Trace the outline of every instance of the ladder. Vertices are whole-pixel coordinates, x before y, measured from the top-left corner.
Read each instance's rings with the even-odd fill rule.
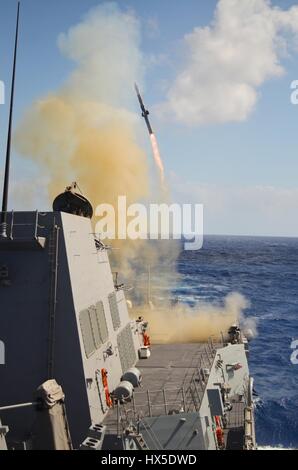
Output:
[[[142,435],[143,434],[136,434],[134,437],[137,444],[140,450],[149,450],[149,448],[147,444]]]
[[[48,379],[52,379],[54,374],[54,361],[55,339],[55,322],[57,302],[58,267],[59,238],[59,234],[60,228],[56,224],[54,219],[52,230],[49,239],[48,252],[50,273],[49,304],[49,328],[48,351]]]

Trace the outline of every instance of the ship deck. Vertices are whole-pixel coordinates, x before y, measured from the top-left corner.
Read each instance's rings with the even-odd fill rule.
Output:
[[[210,369],[217,348],[207,343],[200,343],[198,344],[169,344],[153,345],[150,358],[141,360],[137,363],[136,367],[141,371],[142,377],[141,387],[137,388],[134,393],[133,400],[124,406],[120,406],[121,415],[121,419],[126,422],[130,419],[136,420],[139,418],[163,415],[181,411],[189,412],[198,411],[205,389],[206,384],[202,380],[198,380],[198,371],[201,367]],[[103,423],[108,426],[109,430],[116,432],[119,413],[116,409],[111,409]]]
[[[219,344],[215,345],[208,343],[199,343],[195,344],[169,344],[153,345],[151,352],[151,358],[140,360],[136,366],[142,372],[142,384],[135,391],[131,402],[111,409],[104,421],[110,433],[121,434],[128,424],[135,423],[144,418],[171,414],[179,412],[191,413],[199,410],[205,390],[207,384],[203,381],[199,371],[205,368],[210,370],[216,353],[216,349],[223,346]],[[227,425],[224,433],[226,449],[241,449],[243,444],[244,404],[235,397],[231,399],[234,408],[227,415]]]
[[[244,441],[244,417],[245,403],[238,400],[236,396],[232,401],[233,408],[227,415],[227,420],[228,420],[226,429],[224,430],[225,446],[226,450],[238,450],[242,448]]]

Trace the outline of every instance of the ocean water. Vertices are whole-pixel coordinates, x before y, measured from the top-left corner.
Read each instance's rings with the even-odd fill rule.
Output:
[[[245,315],[256,317],[258,334],[250,346],[250,370],[255,380],[255,389],[258,395],[256,402],[256,421],[257,443],[262,446],[277,446],[298,448],[298,365],[293,365],[290,359],[292,351],[290,347],[292,340],[298,339],[298,239],[210,236],[205,238],[203,249],[199,251],[182,251],[177,263],[177,269],[181,276],[172,294],[182,301],[192,305],[204,301],[221,303],[227,294],[235,291],[244,295],[250,301],[250,307],[245,311]]]

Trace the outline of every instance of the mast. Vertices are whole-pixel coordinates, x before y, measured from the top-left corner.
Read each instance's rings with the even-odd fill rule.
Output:
[[[148,305],[150,305],[151,301],[151,267],[149,263],[148,266],[148,280],[147,293],[148,301]]]
[[[12,123],[13,116],[14,94],[15,84],[16,68],[16,64],[18,43],[19,23],[20,1],[18,1],[15,40],[14,54],[13,67],[12,80],[10,102],[9,120],[7,142],[5,169],[3,189],[2,205],[1,226],[2,228],[1,233],[2,237],[7,238],[7,211],[8,203],[9,181],[10,168],[11,150],[11,145]]]

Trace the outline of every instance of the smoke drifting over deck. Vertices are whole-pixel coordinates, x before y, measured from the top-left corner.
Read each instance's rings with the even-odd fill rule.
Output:
[[[178,304],[161,310],[147,309],[141,312],[149,322],[150,332],[153,342],[157,344],[170,343],[192,343],[206,341],[211,337],[218,339],[221,338],[221,334],[226,335],[228,329],[234,323],[238,323],[243,314],[243,310],[248,307],[248,301],[241,295],[237,293],[232,293],[225,298],[223,306],[204,303],[192,308],[184,304]]]

